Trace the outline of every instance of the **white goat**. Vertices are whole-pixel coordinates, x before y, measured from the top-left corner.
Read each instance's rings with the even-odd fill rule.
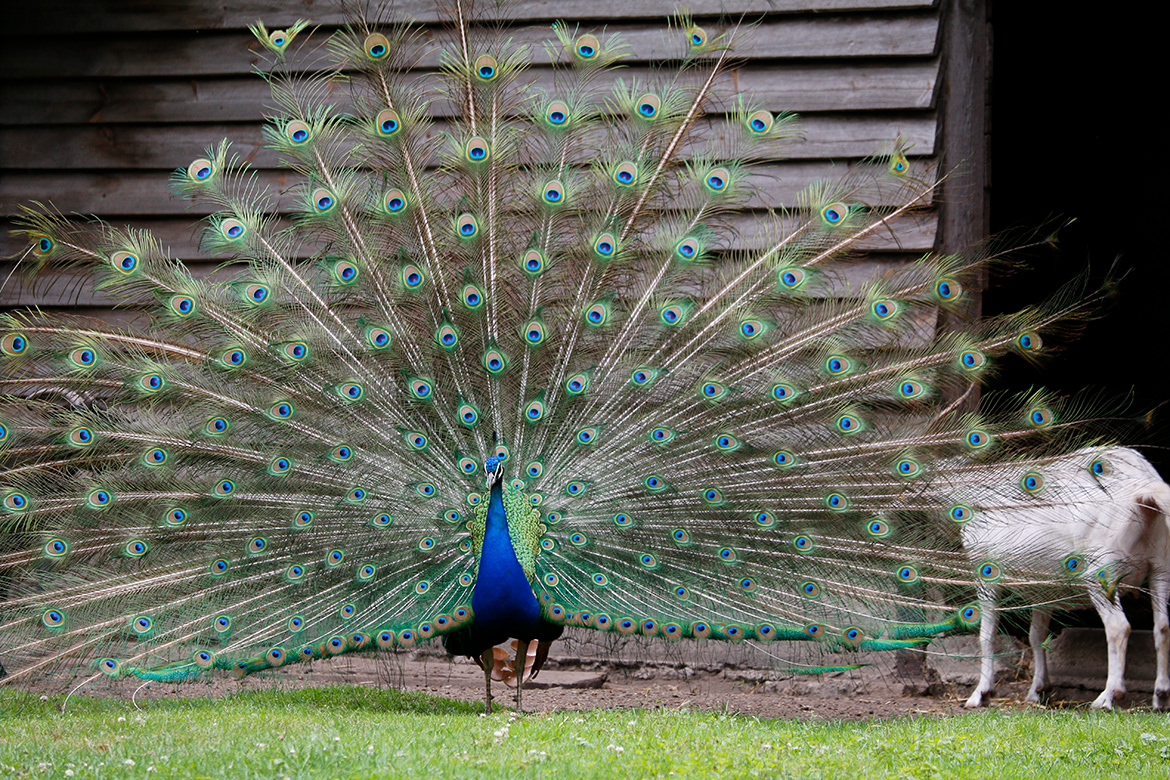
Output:
[[[1153,703],[1154,709],[1170,709],[1170,630],[1167,605],[1170,586],[1170,488],[1141,454],[1121,447],[1076,452],[1038,470],[1046,485],[1040,495],[1044,505],[981,510],[961,529],[966,554],[977,566],[998,565],[1027,594],[1046,594],[1063,601],[1076,591],[1086,592],[1104,623],[1108,650],[1107,685],[1091,706],[1111,710],[1115,696],[1125,694],[1124,671],[1130,626],[1119,603],[1119,586],[1140,586],[1148,575],[1153,604],[1157,673]],[[994,639],[997,621],[996,602],[1000,586],[993,581],[979,585],[981,664],[980,680],[964,706],[971,708],[987,704],[994,685]],[[1051,615],[1047,608],[1033,608],[1029,637],[1034,656],[1034,677],[1027,701],[1037,701],[1048,686],[1047,658],[1044,646]],[[1053,590],[1027,590],[1028,573],[1042,572],[1034,581],[1044,581],[1062,567],[1070,582]]]

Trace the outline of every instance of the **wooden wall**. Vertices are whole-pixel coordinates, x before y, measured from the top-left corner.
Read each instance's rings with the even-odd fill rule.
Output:
[[[226,136],[236,152],[256,166],[262,180],[278,191],[289,184],[273,153],[263,147],[261,127],[269,89],[257,75],[258,45],[246,27],[260,18],[273,30],[305,17],[321,25],[320,39],[344,19],[330,4],[308,0],[240,0],[230,3],[195,0],[45,0],[6,8],[0,54],[0,257],[17,257],[25,244],[7,230],[21,203],[48,202],[64,213],[95,214],[109,222],[151,228],[176,255],[194,264],[199,274],[220,262],[199,247],[197,223],[202,214],[169,192],[168,176]],[[940,76],[948,65],[941,40],[947,24],[963,32],[980,13],[978,0],[960,0],[953,14],[927,0],[729,0],[693,4],[699,8],[718,7],[725,17],[759,23],[740,50],[744,63],[731,76],[740,90],[760,97],[772,111],[798,111],[805,136],[766,169],[757,209],[783,207],[809,180],[841,173],[847,165],[890,145],[899,135],[912,144],[911,160],[933,171],[939,167],[942,111],[968,119],[955,146],[982,145],[981,97],[964,94],[940,102]],[[542,41],[552,37],[547,25],[560,18],[622,34],[636,54],[628,64],[631,73],[646,69],[661,53],[666,14],[674,5],[648,0],[520,0],[508,6],[518,40]],[[69,277],[32,287],[15,274],[0,292],[0,306],[101,307],[104,300]],[[898,257],[918,255],[948,241],[939,236],[937,212],[902,223],[897,236],[874,241],[872,248]],[[954,207],[950,231],[978,237],[985,228],[978,213]],[[396,8],[437,30],[431,0],[403,0]],[[947,202],[983,197],[979,170]],[[961,52],[950,67],[978,82],[985,75]],[[720,16],[699,12],[696,20],[714,30]],[[949,155],[970,164],[970,152]]]

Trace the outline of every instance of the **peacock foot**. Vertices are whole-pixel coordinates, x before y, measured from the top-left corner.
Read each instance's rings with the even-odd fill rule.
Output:
[[[516,672],[517,663],[515,657],[518,650],[518,640],[512,640],[510,644],[513,651],[510,655],[507,650],[497,647],[493,648],[493,662],[491,676],[493,680],[503,682],[511,688],[517,688],[519,677]],[[528,648],[524,664],[524,679],[529,679],[533,676],[532,671],[536,661],[538,646],[534,641]]]

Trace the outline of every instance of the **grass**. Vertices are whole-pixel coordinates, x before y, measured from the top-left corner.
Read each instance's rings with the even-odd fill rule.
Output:
[[[1009,713],[985,712],[961,717],[840,723],[780,720],[693,711],[602,710],[517,716],[509,712],[484,717],[479,706],[426,695],[355,687],[240,694],[222,699],[160,699],[141,702],[73,697],[62,714],[60,697],[43,698],[15,691],[0,691],[0,777],[67,778],[470,778],[770,777],[961,778],[1162,778],[1170,776],[1170,721],[1165,714],[1030,711]]]

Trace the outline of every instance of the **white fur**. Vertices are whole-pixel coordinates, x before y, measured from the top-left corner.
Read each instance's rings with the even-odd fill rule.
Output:
[[[1046,480],[1040,504],[980,510],[962,529],[963,545],[975,566],[989,560],[1001,564],[1011,588],[1062,600],[1085,591],[1103,620],[1108,646],[1108,676],[1106,686],[1091,706],[1111,710],[1115,697],[1125,693],[1124,670],[1130,626],[1118,601],[1120,591],[1103,584],[1097,573],[1104,568],[1111,573],[1106,582],[1132,587],[1140,586],[1148,576],[1153,605],[1157,671],[1153,708],[1170,710],[1170,624],[1167,609],[1170,587],[1170,488],[1141,454],[1129,449],[1082,450],[1037,470]],[[981,664],[980,680],[964,706],[971,708],[987,704],[994,685],[993,641],[997,622],[996,605],[1001,585],[993,582],[979,585]],[[1027,699],[1036,702],[1048,685],[1047,657],[1042,644],[1047,635],[1050,612],[1044,607],[1033,608],[1029,636],[1034,655],[1034,677]],[[1053,589],[1029,589],[1027,583],[1048,581],[1074,552],[1081,563],[1077,574],[1068,574],[1068,582]],[[1098,477],[1087,468],[1098,457],[1111,465],[1112,472]]]

